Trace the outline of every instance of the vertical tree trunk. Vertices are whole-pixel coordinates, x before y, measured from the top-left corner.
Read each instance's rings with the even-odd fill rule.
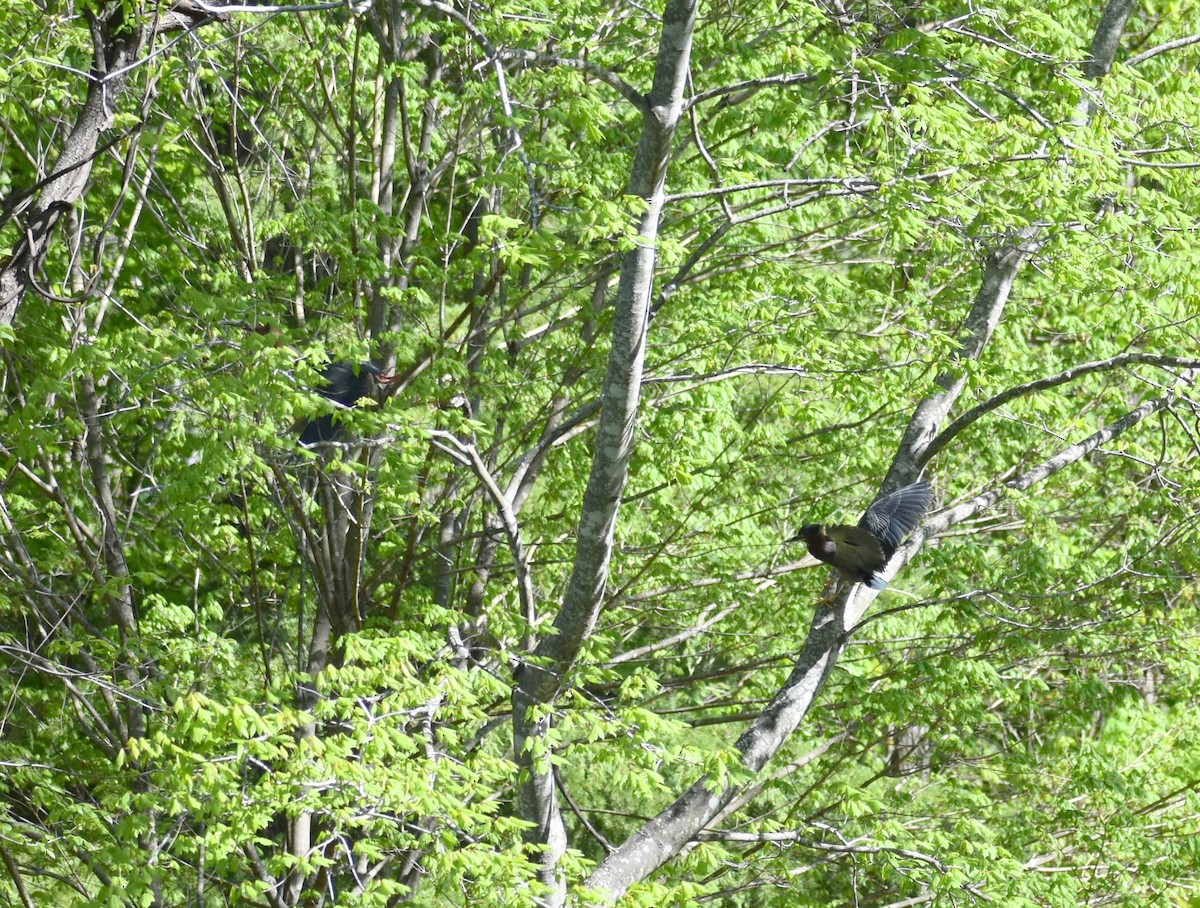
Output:
[[[616,519],[627,476],[640,397],[645,344],[657,257],[657,238],[665,195],[665,177],[688,73],[696,11],[696,0],[669,0],[664,12],[662,36],[651,93],[644,99],[642,132],[632,169],[629,193],[645,201],[637,226],[637,245],[622,262],[613,332],[591,474],[585,492],[577,536],[577,551],[569,585],[552,632],[541,639],[531,662],[524,664],[514,695],[514,746],[520,771],[519,804],[522,817],[534,824],[527,836],[539,864],[539,879],[551,891],[542,904],[556,908],[566,901],[565,881],[558,866],[568,844],[558,801],[546,737],[551,722],[548,706],[559,693],[581,647],[593,629],[603,603],[612,550]]]

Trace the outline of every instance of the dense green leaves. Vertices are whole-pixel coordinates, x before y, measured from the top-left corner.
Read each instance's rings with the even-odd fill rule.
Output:
[[[541,897],[513,750],[513,685],[558,612],[575,556],[621,262],[646,203],[625,194],[658,51],[661,9],[595,5],[457,7],[379,1],[365,9],[243,15],[158,37],[130,77],[80,203],[67,210],[4,342],[4,409],[0,423],[0,901],[42,905],[532,904]],[[692,55],[690,98],[669,165],[641,402],[603,610],[554,703],[531,711],[547,725],[528,747],[555,775],[569,837],[561,870],[578,905],[589,870],[697,780],[738,793],[699,839],[627,895],[627,905],[1184,904],[1195,882],[1199,717],[1196,713],[1197,426],[1186,366],[1126,365],[1013,399],[963,429],[928,464],[943,505],[961,503],[1038,465],[1170,388],[1174,404],[1078,462],[930,540],[857,629],[810,716],[761,775],[747,773],[733,744],[787,679],[827,580],[781,542],[809,520],[854,521],[878,489],[918,401],[962,376],[967,385],[950,418],[1017,385],[1126,352],[1195,356],[1195,46],[1145,55],[1191,27],[1175,4],[1135,12],[1110,75],[1093,85],[1081,73],[1100,12],[1085,3],[1049,4],[704,6]],[[26,238],[25,212],[73,128],[93,65],[89,16],[151,18],[138,4],[8,3],[0,32],[0,244],[12,251]],[[955,360],[988,255],[1026,227],[1037,240],[992,338],[977,361]],[[327,361],[371,358],[400,377],[387,395],[346,412],[312,393]],[[299,426],[335,409],[346,434],[322,451],[298,448]]]

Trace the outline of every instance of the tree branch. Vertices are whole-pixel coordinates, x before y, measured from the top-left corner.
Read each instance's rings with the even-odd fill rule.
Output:
[[[939,859],[926,853],[895,847],[862,845],[855,840],[843,843],[822,842],[814,840],[797,831],[784,831],[759,833],[732,831],[715,831],[702,833],[700,837],[701,841],[717,841],[754,844],[762,843],[793,844],[819,851],[841,854],[891,854],[926,863],[942,873],[947,872],[947,866]]]
[[[1159,45],[1130,58],[1125,62],[1126,66],[1133,67],[1147,60],[1166,52],[1195,44],[1200,42],[1200,34],[1185,37]]]
[[[34,908],[34,904],[31,900],[25,885],[23,877],[8,848],[0,841],[0,857],[17,891],[18,897],[23,908]]]
[[[517,518],[509,500],[489,471],[474,445],[462,441],[451,433],[440,430],[431,430],[433,445],[460,463],[471,468],[483,485],[496,507],[507,536],[514,561],[514,566],[518,584],[518,591],[526,621],[531,627],[537,623],[536,603],[526,554]]]
[[[612,88],[639,111],[646,112],[649,103],[647,97],[614,73],[585,59],[540,53],[517,49],[503,49],[498,52],[498,58],[505,60],[511,60],[543,65],[561,66],[580,70],[600,82]]]
[[[748,80],[714,88],[697,94],[687,99],[686,105],[689,109],[717,97],[724,97],[744,92],[755,92],[766,87],[806,84],[815,81],[819,77],[810,73],[791,73],[757,79]]]
[[[1006,497],[1006,490],[1024,491],[1077,461],[1154,413],[1167,407],[1175,400],[1176,392],[1172,392],[1143,404],[1087,438],[1062,450],[1040,464],[998,487],[938,513],[926,521],[897,553],[898,564],[906,563],[919,550],[924,541],[973,516],[979,511],[993,507]]]
[[[116,587],[105,594],[114,625],[117,629],[121,643],[121,673],[132,690],[139,688],[141,677],[127,648],[137,633],[137,615],[128,565],[125,556],[125,541],[121,534],[110,477],[98,396],[93,377],[85,372],[79,379],[78,407],[85,429],[85,454],[91,480],[95,505],[101,525],[101,558],[104,564],[106,577]],[[129,727],[122,731],[130,737],[141,737],[144,732],[141,709],[135,706],[129,710]]]
[[[1036,228],[1025,228],[1015,241],[1000,247],[988,256],[980,289],[964,324],[964,336],[954,357],[955,365],[942,371],[934,381],[942,389],[929,395],[918,404],[901,441],[891,468],[880,489],[881,496],[904,486],[916,479],[925,460],[925,451],[966,385],[967,372],[959,363],[979,358],[1000,321],[1018,271],[1025,260],[1039,245],[1035,238]]]
[[[974,407],[956,419],[928,444],[919,459],[921,469],[956,436],[978,419],[1014,399],[1058,386],[1090,374],[1107,371],[1137,364],[1153,365],[1165,368],[1174,367],[1189,369],[1200,368],[1200,360],[1143,353],[1120,354],[1104,361],[1095,361],[1074,366],[1062,372],[1011,388]]]

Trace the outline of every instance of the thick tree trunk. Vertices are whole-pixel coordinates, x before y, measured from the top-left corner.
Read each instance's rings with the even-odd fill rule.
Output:
[[[627,476],[640,397],[645,346],[657,253],[657,238],[664,200],[666,172],[686,85],[696,12],[696,0],[668,0],[653,85],[642,106],[643,128],[632,170],[629,193],[646,202],[638,220],[637,245],[622,262],[613,332],[591,474],[585,492],[577,536],[577,551],[570,582],[552,632],[542,637],[532,660],[524,665],[513,697],[515,754],[521,773],[519,804],[522,817],[534,824],[526,838],[535,848],[539,879],[550,891],[543,904],[557,907],[566,901],[565,881],[558,865],[568,845],[545,738],[551,722],[548,706],[559,693],[585,641],[593,629],[603,602],[612,551],[616,519]]]

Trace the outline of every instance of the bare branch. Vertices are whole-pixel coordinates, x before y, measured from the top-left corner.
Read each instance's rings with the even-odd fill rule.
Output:
[[[892,854],[925,863],[944,873],[948,870],[946,865],[936,857],[917,851],[895,847],[863,845],[858,843],[861,839],[843,843],[836,843],[816,841],[798,831],[785,831],[757,833],[733,831],[713,831],[701,833],[699,837],[702,841],[719,841],[739,843],[758,843],[797,844],[810,849],[840,854]]]
[[[674,194],[668,197],[668,201],[673,202],[715,196],[723,197],[734,193],[762,189],[779,189],[786,193],[791,188],[827,187],[832,186],[852,190],[855,194],[878,191],[881,184],[871,178],[863,177],[826,177],[822,178],[791,178],[757,181],[729,186],[719,186],[704,190],[698,190]]]
[[[1174,40],[1157,46],[1132,57],[1125,62],[1126,66],[1133,67],[1147,60],[1166,52],[1195,44],[1200,42],[1200,34],[1197,34]]]
[[[614,73],[586,59],[533,52],[526,50],[507,48],[495,52],[501,60],[511,60],[542,65],[560,66],[579,70],[614,89],[627,101],[640,111],[645,112],[648,102],[647,97]]]
[[[0,842],[0,857],[17,891],[18,897],[23,908],[34,908],[34,904],[31,900],[25,885],[23,877],[7,846]]]
[[[694,625],[681,631],[653,643],[625,651],[603,664],[606,668],[637,660],[660,650],[670,648],[695,637],[719,623],[738,608],[733,604],[713,613],[710,607]]]
[[[508,485],[506,495],[515,501],[527,490],[527,477],[545,457],[548,451],[553,447],[564,442],[578,432],[582,430],[601,408],[601,400],[594,400],[580,406],[568,417],[545,433],[534,446],[522,455],[518,461]]]
[[[790,73],[739,82],[701,92],[687,99],[685,107],[691,108],[714,98],[729,96],[745,92],[753,93],[763,88],[778,86],[786,86],[811,83],[819,77],[809,73]]]
[[[1165,368],[1176,367],[1186,369],[1200,369],[1200,360],[1141,353],[1120,354],[1104,361],[1095,361],[1078,365],[1053,375],[1011,388],[974,407],[952,422],[925,448],[918,462],[922,468],[955,437],[979,418],[1017,398],[1058,386],[1090,374],[1107,371],[1137,364],[1153,365]]]
[[[545,64],[578,69],[615,89],[627,100],[644,113],[648,104],[647,98],[615,74],[585,59],[566,57],[513,48],[495,48],[479,28],[468,18],[453,7],[438,0],[415,0],[416,5],[435,11],[459,24],[480,46],[493,61],[519,61],[534,64]],[[509,108],[506,112],[511,116],[512,112]]]
[[[906,562],[921,546],[925,540],[973,516],[979,511],[993,507],[1007,495],[1006,490],[1024,491],[1077,461],[1154,413],[1167,407],[1175,400],[1176,394],[1172,392],[1164,396],[1147,402],[1085,439],[1064,449],[1034,468],[1023,473],[1001,486],[940,512],[929,519],[913,535],[909,542],[896,554],[900,564]]]
[[[329,0],[325,2],[306,4],[216,4],[208,3],[203,0],[187,0],[188,4],[211,14],[221,14],[238,13],[271,15],[288,12],[315,12],[349,7],[353,5],[345,0]],[[374,0],[367,0],[368,6]]]
[[[519,595],[526,620],[532,626],[537,624],[536,603],[526,554],[517,518],[509,500],[492,475],[474,445],[460,440],[451,433],[440,430],[431,430],[434,446],[459,462],[471,468],[483,485],[496,507],[506,533],[513,556]]]
[[[1003,246],[988,256],[980,289],[964,325],[964,337],[954,358],[958,361],[978,359],[987,345],[1002,316],[1019,268],[1025,260],[1039,245],[1035,240],[1036,230],[1028,227],[1015,242]],[[925,460],[925,451],[966,385],[967,373],[961,366],[956,365],[939,374],[934,382],[942,389],[923,399],[916,408],[903,437],[891,468],[881,487],[880,494],[885,494],[916,479]]]

